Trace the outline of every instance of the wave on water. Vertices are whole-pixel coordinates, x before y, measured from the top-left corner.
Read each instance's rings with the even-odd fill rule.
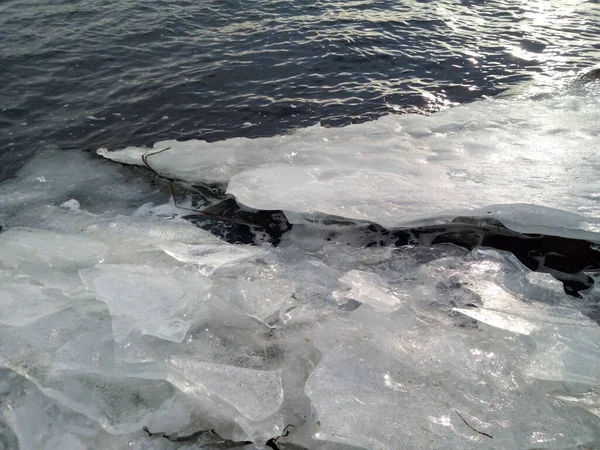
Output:
[[[40,153],[11,180],[3,182],[0,197],[0,294],[5,306],[0,312],[1,417],[0,442],[4,448],[121,449],[277,448],[282,449],[482,448],[594,448],[600,445],[600,292],[595,282],[600,264],[599,118],[597,97],[571,92],[535,99],[517,97],[482,101],[433,114],[393,116],[343,128],[311,127],[273,138],[159,142],[151,149],[135,147],[97,153],[122,165],[83,153]]]
[[[308,217],[317,213],[373,222],[390,227],[430,223],[432,218],[442,222],[459,215],[494,217],[516,231],[552,234],[593,239],[600,230],[600,191],[597,184],[600,119],[597,113],[599,99],[584,91],[540,99],[494,99],[460,106],[426,117],[414,114],[386,116],[375,121],[339,128],[311,127],[278,137],[253,139],[240,138],[211,143],[194,140],[157,142],[153,148],[131,147],[116,151],[98,150],[98,154],[121,163],[148,166],[158,174],[192,183],[222,183],[240,203],[256,209],[289,211],[291,217]]]

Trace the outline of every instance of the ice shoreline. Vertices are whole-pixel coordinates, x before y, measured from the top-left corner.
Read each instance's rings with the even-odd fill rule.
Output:
[[[294,225],[277,246],[229,244],[180,218],[173,205],[161,205],[170,195],[143,171],[113,165],[81,153],[55,153],[32,160],[16,179],[2,184],[0,199],[4,229],[0,234],[0,288],[3,304],[0,333],[0,365],[4,368],[0,410],[3,442],[33,449],[179,449],[218,448],[219,437],[197,432],[212,429],[224,440],[260,450],[292,423],[289,435],[276,440],[279,449],[420,448],[482,448],[492,436],[496,448],[529,448],[549,441],[557,448],[599,444],[600,325],[589,317],[598,301],[597,286],[583,292],[581,300],[565,295],[561,284],[548,274],[530,271],[511,254],[491,249],[466,250],[453,245],[367,245],[386,236],[381,230],[332,224]],[[174,438],[193,436],[191,441],[173,442],[161,434]],[[440,231],[445,240],[460,236]],[[479,432],[468,428],[456,411]]]
[[[216,144],[168,143],[176,148],[151,156],[149,166],[162,176],[188,181],[177,183],[178,206],[173,204],[169,184],[145,168],[126,167],[79,152],[38,153],[13,179],[0,184],[0,445],[20,449],[192,450],[223,447],[327,450],[465,448],[576,448],[600,446],[600,344],[597,227],[598,215],[593,158],[599,136],[591,111],[593,100],[543,102],[526,112],[502,102],[473,105],[431,118],[435,126],[420,127],[416,117],[390,118],[341,130],[314,128],[270,140],[243,140]],[[406,160],[430,154],[431,175],[418,187],[423,167],[389,165],[400,141]],[[511,160],[498,186],[488,177],[499,154],[483,140],[503,142]],[[144,165],[140,148],[101,154],[121,162]],[[463,151],[482,151],[490,164],[479,179]],[[498,188],[532,174],[539,167],[537,183],[522,184],[525,194]],[[548,149],[520,148],[517,141],[531,142],[536,132],[548,133]],[[476,211],[497,194],[512,205]],[[233,198],[196,183],[225,182]],[[535,112],[572,121],[563,125],[535,120]],[[196,213],[180,206],[237,218],[233,223]],[[589,146],[564,162],[565,152],[584,142]],[[415,198],[393,196],[400,186],[408,187]],[[439,220],[440,206],[450,198],[450,214]],[[378,143],[366,159],[357,146]],[[530,198],[541,200],[538,207],[521,206]],[[411,228],[397,229],[393,214]],[[255,220],[262,224],[262,231],[243,224]],[[516,177],[509,171],[525,167],[529,171]],[[427,149],[410,146],[421,141],[434,145]],[[579,297],[568,296],[559,278]],[[549,194],[540,192],[541,182],[549,182]],[[558,175],[582,183],[568,186]],[[476,199],[471,208],[462,208],[469,198]],[[435,144],[451,143],[448,153]],[[512,112],[495,118],[489,111]]]

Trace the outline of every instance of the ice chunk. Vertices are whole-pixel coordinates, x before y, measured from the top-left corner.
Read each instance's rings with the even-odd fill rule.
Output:
[[[242,414],[248,421],[257,421],[268,417],[277,412],[283,400],[283,393],[279,371],[263,371],[224,365],[204,363],[191,360],[186,360],[180,357],[174,357],[169,359],[169,366],[176,372],[180,374],[186,379],[193,383],[193,389],[206,392],[219,397],[227,404],[232,406]]]
[[[85,416],[110,432],[131,432],[141,428],[141,423],[167,399],[174,395],[173,387],[156,374],[142,371],[116,370],[112,357],[111,341],[106,340],[108,320],[102,314],[88,312],[83,315],[72,309],[66,309],[45,317],[33,323],[19,327],[4,326],[0,331],[0,365],[14,371],[33,383],[41,393],[67,408]],[[97,342],[92,341],[95,335]]]
[[[468,287],[480,295],[484,307],[472,308],[456,308],[457,311],[490,325],[517,333],[532,336],[538,347],[525,368],[525,373],[536,378],[548,380],[576,382],[589,384],[593,386],[600,384],[600,326],[575,309],[563,306],[526,302],[491,281],[479,280]]]
[[[46,396],[29,382],[23,380],[16,385],[22,389],[22,395],[16,395],[14,391],[4,398],[0,410],[0,419],[9,427],[17,442],[13,442],[6,428],[0,428],[0,440],[11,448],[38,450],[80,450],[100,448],[110,450],[138,449],[173,450],[180,446],[167,440],[149,437],[141,429],[124,435],[112,435],[107,433],[95,422]],[[174,417],[162,422],[160,417],[152,417],[158,424],[175,423]],[[176,412],[167,406],[161,413],[166,414]],[[176,398],[181,403],[186,404],[181,398]]]
[[[480,448],[492,439],[496,448],[530,448],[543,442],[551,448],[561,448],[586,444],[596,436],[598,422],[581,409],[553,403],[544,393],[543,386],[530,383],[518,371],[515,364],[528,353],[526,343],[496,334],[482,335],[476,330],[466,332],[433,325],[392,332],[377,325],[383,320],[374,316],[367,323],[357,324],[354,339],[328,351],[306,383],[306,393],[311,398],[316,414],[314,421],[314,438],[369,449],[394,448],[400,443],[403,448]],[[493,438],[475,432],[464,423],[459,414],[472,426]],[[527,417],[528,427],[518,426],[521,417]],[[568,418],[579,417],[575,428]],[[337,326],[329,332],[339,332]]]
[[[75,212],[79,211],[81,206],[79,202],[75,199],[72,199],[67,201],[60,205],[61,207],[73,212]]]
[[[208,405],[226,420],[234,422],[244,431],[237,439],[244,439],[249,438],[255,442],[266,441],[273,435],[278,434],[283,428],[282,418],[277,414],[282,404],[284,397],[280,371],[263,371],[232,366],[199,362],[189,358],[171,357],[167,363],[171,367],[169,381],[189,395],[194,396],[199,401]]]
[[[25,268],[30,267],[34,270],[48,267],[53,269],[66,271],[95,264],[101,260],[108,246],[82,235],[78,236],[30,228],[13,228],[0,235],[0,261],[6,266],[17,268]]]
[[[53,288],[61,290],[65,295],[76,295],[81,285],[79,278],[75,273],[77,269],[95,265],[103,259],[108,249],[108,246],[80,233],[70,234],[24,227],[20,228],[16,227],[0,234],[0,267],[12,268],[21,276],[26,276],[34,282],[46,288]]]
[[[521,334],[528,335],[540,330],[547,322],[565,323],[572,326],[581,322],[583,318],[579,313],[577,319],[569,320],[559,313],[577,313],[571,310],[559,310],[553,314],[542,306],[526,303],[493,282],[479,280],[469,285],[469,289],[478,294],[483,302],[483,307],[469,308],[455,308],[455,310],[487,324]]]
[[[30,392],[1,413],[17,437],[20,450],[85,450],[89,448],[75,435],[70,433],[60,424],[55,427],[54,418],[45,411],[48,406],[38,393]],[[88,431],[94,433],[98,431],[92,429]]]
[[[142,378],[129,377],[112,377],[97,375],[76,375],[65,373],[46,381],[41,391],[63,405],[95,421],[112,434],[131,432],[141,429],[154,413],[161,408],[162,404],[173,396],[176,392],[170,384],[163,380],[146,380]]]
[[[402,303],[401,299],[392,293],[390,287],[376,274],[356,270],[352,270],[345,275],[340,280],[341,282],[351,287],[350,292],[343,292],[337,291],[333,293],[334,298],[341,299],[346,298],[350,298],[360,302],[368,304],[377,310],[391,312],[397,310]]]
[[[60,290],[56,289],[46,288],[25,277],[19,277],[12,273],[0,270],[0,297],[2,306],[0,309],[0,324],[11,326],[23,326],[35,321],[43,317],[54,313],[69,306],[72,301],[64,296]]]
[[[97,326],[75,335],[57,349],[56,349],[50,370],[56,375],[60,377],[62,372],[77,373],[115,374],[116,370],[114,358],[115,347],[110,325],[107,320],[103,320],[99,318]]]
[[[131,148],[112,152],[102,149],[99,153],[115,161],[141,165],[143,153],[148,153],[150,165],[160,173],[189,181],[228,183],[228,189],[241,203],[257,209],[279,209],[304,214],[323,213],[342,217],[374,221],[387,227],[423,222],[433,219],[448,220],[459,215],[495,217],[519,231],[565,234],[577,232],[589,239],[600,230],[600,204],[596,180],[598,166],[596,150],[599,144],[598,97],[574,95],[534,100],[512,98],[479,101],[436,113],[428,117],[413,115],[390,115],[371,122],[330,129],[315,126],[284,136],[256,139],[234,139],[212,143],[191,140],[186,142],[168,141],[156,143],[153,149]],[[151,154],[168,147],[169,151]]]
[[[221,285],[218,291],[220,296],[227,299],[237,310],[257,319],[263,322],[278,312],[282,305],[294,302],[293,298],[294,290],[293,285],[283,280],[274,280],[265,282],[246,280],[232,280],[226,279]]]
[[[600,418],[600,391],[593,389],[586,392],[564,392],[557,391],[552,393],[551,395],[558,399],[575,404],[589,411]]]
[[[203,272],[209,274],[220,267],[236,263],[248,259],[258,257],[265,252],[259,248],[239,245],[231,245],[215,239],[215,242],[208,242],[204,244],[196,244],[186,245],[178,242],[161,244],[160,247],[166,253],[179,261],[196,264],[203,267]]]
[[[134,329],[146,334],[175,342],[181,342],[190,326],[193,307],[205,300],[212,283],[208,278],[183,268],[155,267],[139,265],[110,265],[106,264],[83,270],[80,273],[88,288],[94,292],[97,298],[107,304],[112,317],[113,332],[116,342],[123,342]]]

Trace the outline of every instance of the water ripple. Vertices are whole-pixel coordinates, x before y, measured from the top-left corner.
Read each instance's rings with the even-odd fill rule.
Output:
[[[299,0],[294,2],[270,0],[159,1],[59,0],[52,2],[26,2],[10,0],[0,3],[0,65],[2,72],[0,123],[0,162],[6,167],[45,143],[68,147],[118,146],[149,143],[162,139],[198,137],[211,140],[234,136],[262,136],[318,122],[337,126],[373,118],[391,112],[414,111],[426,113],[485,96],[494,95],[519,82],[531,79],[552,80],[597,63],[600,53],[600,7],[595,1],[559,0],[443,1]]]

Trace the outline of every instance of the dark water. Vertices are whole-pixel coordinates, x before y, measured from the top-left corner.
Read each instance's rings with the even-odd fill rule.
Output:
[[[13,172],[29,154],[47,147],[77,148],[120,147],[130,144],[150,144],[160,139],[193,137],[213,140],[236,136],[265,136],[320,122],[327,125],[341,125],[370,119],[392,112],[416,111],[426,113],[501,92],[508,87],[534,79],[550,81],[597,64],[600,54],[600,6],[597,1],[539,0],[465,1],[277,0],[146,1],[138,0],[63,0],[45,1],[1,0],[0,5],[0,180]]]

